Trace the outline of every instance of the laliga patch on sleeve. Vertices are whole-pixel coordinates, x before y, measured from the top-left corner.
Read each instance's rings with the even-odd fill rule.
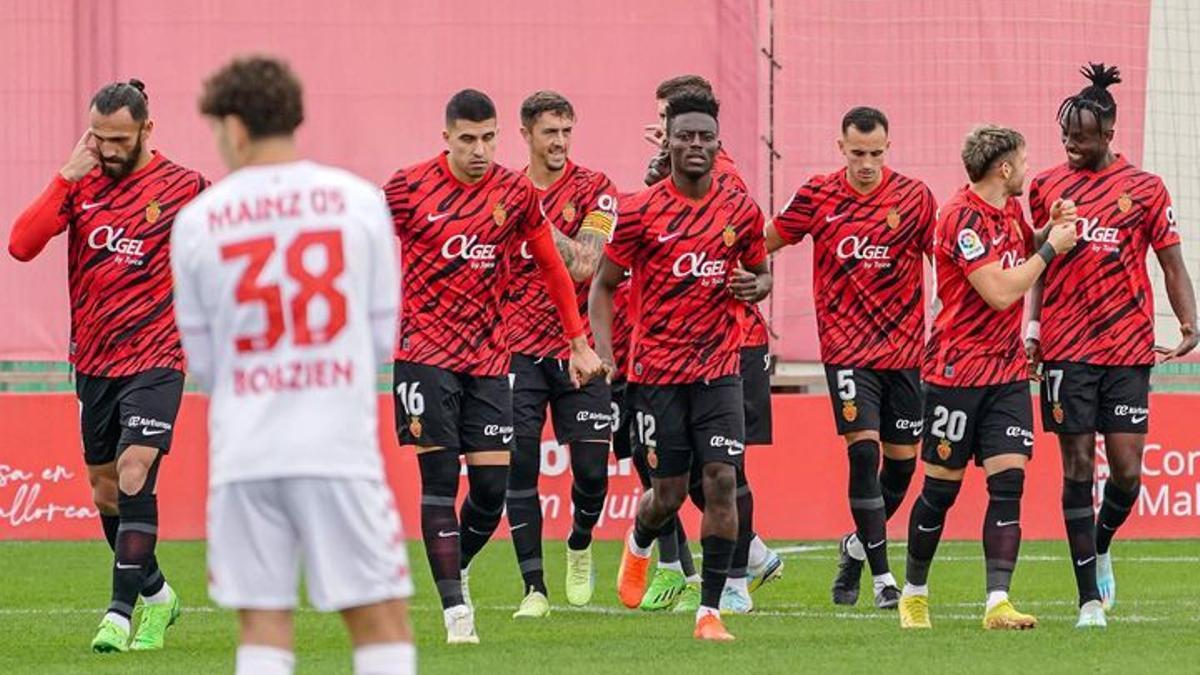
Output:
[[[958,235],[958,246],[961,254],[966,261],[972,261],[982,256],[987,251],[979,235],[972,228],[964,228]]]

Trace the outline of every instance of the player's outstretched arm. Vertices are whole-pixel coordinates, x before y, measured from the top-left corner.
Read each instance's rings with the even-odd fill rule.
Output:
[[[1180,343],[1173,349],[1157,349],[1161,362],[1183,356],[1195,349],[1200,339],[1197,333],[1197,314],[1195,292],[1190,276],[1183,259],[1180,245],[1177,244],[1160,249],[1155,253],[1164,272],[1164,280],[1168,298],[1174,313],[1179,321],[1182,338]]]
[[[785,247],[790,243],[782,237],[775,225],[773,220],[766,224],[764,230],[764,234],[766,249],[768,254],[773,253]]]
[[[99,158],[89,130],[81,136],[67,162],[35,200],[17,218],[10,233],[9,252],[18,261],[29,261],[38,255],[52,238],[66,229],[68,221],[61,208],[73,184],[85,176],[98,165]]]
[[[562,323],[564,335],[570,344],[570,373],[573,384],[578,387],[603,374],[603,365],[587,342],[576,302],[574,286],[565,266],[554,245],[549,225],[543,225],[528,239],[528,249],[543,276],[548,294],[555,305]]]
[[[599,269],[593,280],[589,296],[589,320],[592,330],[598,356],[607,369],[607,376],[610,381],[616,369],[612,340],[613,299],[616,289],[624,278],[625,268],[615,262],[607,256],[603,256]]]
[[[1032,287],[1054,257],[1073,248],[1078,238],[1073,218],[1055,224],[1049,228],[1047,240],[1039,249],[1037,253],[1016,267],[1004,269],[999,261],[987,264],[970,273],[966,279],[992,309],[1003,311],[1021,299]]]

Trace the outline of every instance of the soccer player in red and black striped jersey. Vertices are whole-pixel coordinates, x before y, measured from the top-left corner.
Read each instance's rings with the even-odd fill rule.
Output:
[[[1130,513],[1140,492],[1140,472],[1149,415],[1149,376],[1156,359],[1165,360],[1188,354],[1197,345],[1195,292],[1182,256],[1178,228],[1168,192],[1160,177],[1139,169],[1111,149],[1117,105],[1107,88],[1121,81],[1117,68],[1092,63],[1082,71],[1091,84],[1064,101],[1057,116],[1068,161],[1037,176],[1030,186],[1030,208],[1036,223],[1046,218],[1050,203],[1063,198],[1076,204],[1081,245],[1048,266],[1039,293],[1036,287],[1026,345],[1034,363],[1043,359],[1041,402],[1044,429],[1058,434],[1064,473],[1062,506],[1080,601],[1079,627],[1106,625],[1104,611],[1115,599],[1115,587],[1109,547],[1114,534]],[[1153,249],[1162,268],[1168,297],[1179,321],[1182,340],[1175,349],[1155,348],[1153,294],[1145,261],[1148,250]],[[1110,472],[1097,522],[1093,509],[1095,433],[1103,433]]]
[[[608,451],[611,434],[611,392],[608,383],[599,378],[578,389],[572,385],[565,368],[569,350],[540,274],[526,246],[512,256],[513,278],[505,299],[504,312],[512,354],[511,369],[515,447],[509,471],[506,506],[513,541],[524,586],[524,599],[514,617],[540,618],[550,611],[542,561],[542,513],[538,489],[542,434],[548,403],[557,441],[569,447],[572,476],[573,528],[567,542],[566,598],[571,605],[587,605],[593,592],[592,531],[600,517],[607,492]],[[536,189],[556,245],[574,282],[580,317],[586,319],[587,295],[605,243],[610,239],[617,216],[617,190],[604,174],[581,167],[568,159],[576,114],[569,100],[554,91],[539,91],[526,98],[521,107],[521,133],[529,148],[529,163],[524,172]]]
[[[831,591],[834,604],[853,605],[857,602],[864,559],[870,564],[877,608],[895,609],[900,592],[890,571],[886,543],[886,522],[902,503],[915,468],[923,412],[919,370],[924,337],[923,254],[929,254],[938,207],[926,184],[893,171],[884,164],[890,144],[887,118],[879,109],[858,106],[844,114],[838,146],[847,163],[841,170],[808,179],[765,231],[769,253],[802,240],[806,235],[814,237],[813,283],[822,358],[825,366],[836,426],[848,446],[850,510],[857,530],[841,539],[839,569]]]
[[[768,547],[753,529],[753,493],[743,470],[738,476],[739,538],[721,608],[726,613],[745,613],[751,611],[753,604],[749,593],[767,582],[782,578],[783,560]],[[766,320],[756,305],[748,304],[745,308],[747,321],[741,353],[741,370],[744,390],[746,445],[769,445],[772,441],[769,338]],[[658,610],[673,606],[678,611],[694,611],[699,600],[699,583],[682,522],[678,521],[673,533],[669,529],[659,539],[659,560],[654,577],[640,606],[646,610]],[[644,139],[658,150],[649,164],[644,183],[652,186],[670,174],[670,156],[665,143],[666,101],[679,94],[694,90],[713,96],[712,84],[702,76],[689,74],[667,79],[658,85],[655,95],[659,123],[645,126]],[[717,153],[712,170],[713,179],[723,186],[751,194],[731,157],[721,148]],[[699,473],[692,476],[693,500],[697,507],[703,508],[703,496],[699,490]],[[634,458],[644,483],[649,484],[642,458]]]
[[[32,261],[55,235],[68,232],[68,268],[71,315],[70,355],[80,404],[84,457],[106,537],[114,552],[111,605],[91,646],[96,652],[161,649],[166,628],[179,615],[179,599],[163,577],[154,554],[158,516],[155,484],[160,460],[168,451],[184,385],[184,357],[174,319],[169,254],[170,233],[176,213],[208,184],[200,174],[174,163],[147,145],[154,128],[143,83],[131,80],[103,86],[91,100],[89,126],[64,166],[14,224],[8,249],[17,260]],[[131,618],[140,593],[144,603],[135,633],[130,637]]]
[[[983,528],[983,543],[987,575],[986,629],[1024,629],[1036,627],[1036,618],[1016,611],[1007,596],[1020,545],[1020,506],[1026,465],[1034,445],[1032,404],[1020,335],[1023,297],[1054,257],[1070,250],[1076,242],[1073,206],[1056,202],[1051,211],[1052,225],[1035,233],[1027,223],[1016,197],[1022,193],[1026,167],[1025,139],[1015,130],[986,125],[970,132],[961,153],[971,182],[943,205],[934,234],[934,256],[940,306],[923,360],[922,378],[926,384],[922,453],[925,469],[924,485],[909,520],[906,582],[899,606],[902,628],[930,628],[927,577],[948,511],[956,499],[969,461],[984,467],[989,497]]]
[[[394,372],[396,425],[400,443],[416,445],[422,484],[422,534],[442,602],[449,643],[477,643],[473,611],[463,591],[465,569],[494,532],[503,511],[511,446],[514,439],[512,393],[508,379],[510,356],[509,341],[501,310],[502,292],[512,284],[510,261],[523,245],[539,268],[563,329],[561,339],[569,344],[568,377],[576,387],[603,373],[603,366],[587,342],[574,288],[541,208],[536,189],[526,176],[494,164],[497,127],[495,105],[484,93],[469,89],[455,93],[446,106],[444,138],[449,150],[425,162],[397,171],[384,188],[402,247],[402,303]],[[455,513],[461,452],[465,454],[470,489],[459,516]]]
[[[771,282],[762,235],[763,217],[754,200],[715,181],[711,171],[719,143],[716,100],[704,91],[692,91],[669,99],[666,128],[673,176],[622,203],[619,226],[592,287],[589,309],[598,350],[608,364],[614,364],[611,335],[613,294],[630,269],[634,326],[627,375],[636,386],[632,400],[637,451],[644,452],[652,474],[652,489],[643,497],[625,548],[618,577],[618,593],[624,606],[637,608],[644,594],[652,544],[664,526],[669,526],[687,496],[692,468],[699,463],[705,504],[702,524],[703,580],[695,637],[708,640],[731,640],[720,619],[719,606],[738,533],[736,476],[745,452],[740,352],[745,320],[744,302],[760,302],[770,291]]]

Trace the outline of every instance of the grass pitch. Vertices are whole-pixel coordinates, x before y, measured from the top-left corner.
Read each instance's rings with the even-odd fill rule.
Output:
[[[482,645],[446,647],[439,607],[420,546],[409,547],[419,592],[411,605],[421,672],[469,674],[529,673],[869,673],[938,672],[1003,673],[1088,672],[1135,673],[1200,672],[1200,541],[1118,542],[1113,546],[1119,598],[1107,631],[1080,632],[1073,628],[1076,611],[1073,577],[1064,542],[1025,542],[1011,593],[1018,608],[1039,616],[1039,628],[1025,633],[988,633],[981,629],[984,570],[979,543],[943,542],[930,577],[933,631],[901,633],[896,613],[874,610],[866,586],[858,608],[834,608],[828,590],[837,557],[833,543],[772,542],[785,553],[785,577],[755,593],[756,613],[726,620],[738,640],[731,644],[698,644],[691,639],[692,616],[637,613],[619,607],[614,589],[619,547],[615,542],[597,542],[598,584],[592,607],[571,609],[563,601],[564,547],[560,542],[546,545],[547,574],[554,610],[547,620],[517,622],[510,618],[520,599],[521,586],[510,542],[492,541],[472,567],[472,587]],[[104,543],[2,543],[0,551],[0,673],[185,673],[192,675],[232,671],[236,632],[235,615],[210,605],[205,590],[204,543],[172,541],[159,546],[159,559],[171,583],[180,592],[185,608],[180,622],[169,631],[167,649],[157,653],[100,655],[90,653],[89,644],[108,598],[110,552]],[[296,616],[298,673],[351,673],[349,643],[337,617],[303,610]],[[902,572],[903,543],[891,547],[896,573]]]

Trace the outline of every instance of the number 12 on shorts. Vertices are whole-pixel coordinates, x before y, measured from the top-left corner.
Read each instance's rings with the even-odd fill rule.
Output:
[[[639,441],[644,447],[652,447],[656,445],[654,437],[656,430],[656,421],[653,415],[642,411],[637,411],[635,417],[635,423],[637,430]]]

